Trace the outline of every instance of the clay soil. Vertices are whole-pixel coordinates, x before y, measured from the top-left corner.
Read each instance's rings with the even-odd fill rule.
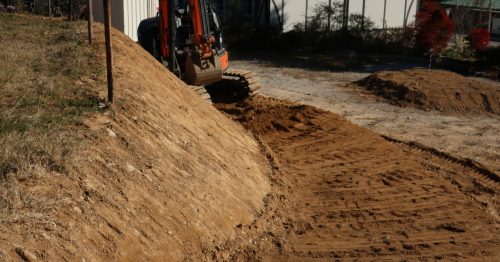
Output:
[[[390,142],[369,130],[355,125],[338,115],[309,106],[272,98],[257,97],[253,99],[233,104],[217,104],[216,106],[269,144],[281,162],[284,173],[282,184],[291,185],[290,199],[297,204],[300,213],[283,215],[302,219],[310,225],[304,230],[292,230],[283,242],[279,253],[266,252],[263,256],[268,261],[451,261],[499,261],[500,230],[497,211],[499,204],[496,200],[500,186],[487,175],[495,175],[473,162],[440,153],[424,146],[395,141]],[[283,222],[284,227],[294,226]]]
[[[402,106],[410,106],[425,110],[453,111],[458,112],[489,113],[500,114],[500,88],[499,86],[467,78],[452,72],[440,70],[432,70],[430,74],[428,70],[416,69],[391,72],[377,72],[365,78],[348,85],[349,86],[356,85],[366,90],[366,92],[384,98],[390,103]]]
[[[31,217],[0,225],[0,261],[330,261],[382,261],[386,260],[407,261],[443,260],[500,261],[500,228],[498,214],[498,176],[472,160],[443,153],[422,145],[382,137],[335,114],[314,107],[272,98],[257,97],[230,104],[215,104],[222,113],[207,103],[126,36],[113,30],[117,103],[100,114],[87,115],[80,125],[73,127],[76,134],[88,142],[78,167],[67,175],[57,173],[20,181],[24,193],[52,199],[57,205],[42,212],[25,211]],[[79,83],[102,97],[106,96],[106,85],[89,76],[80,78]],[[98,24],[95,29],[95,45],[103,45],[103,26]]]

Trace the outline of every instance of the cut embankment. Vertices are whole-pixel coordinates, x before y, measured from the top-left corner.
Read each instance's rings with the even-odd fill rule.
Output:
[[[390,103],[396,104],[402,106],[411,106],[425,110],[433,110],[463,112],[484,113],[488,112],[496,114],[500,114],[500,86],[464,77],[458,74],[446,71],[438,70],[432,70],[430,74],[427,70],[414,69],[416,70],[406,70],[395,72],[378,72],[351,84],[363,88],[369,93],[376,95],[385,99]]]
[[[116,104],[107,109],[105,113],[88,116],[81,125],[74,127],[79,136],[88,140],[77,169],[68,175],[55,174],[35,180],[22,181],[26,188],[52,196],[58,204],[52,209],[53,216],[42,220],[14,221],[1,227],[0,260],[38,259],[45,261],[182,261],[189,257],[195,260],[218,258],[222,254],[212,255],[228,242],[235,248],[249,244],[239,242],[237,225],[251,224],[256,218],[255,213],[265,207],[263,200],[271,189],[269,178],[272,167],[262,153],[257,141],[240,126],[225,117],[196,94],[139,46],[123,34],[113,29]],[[81,80],[84,87],[106,95],[106,84]],[[103,48],[104,42],[102,24],[95,27],[95,45]],[[105,59],[102,52],[98,59]]]

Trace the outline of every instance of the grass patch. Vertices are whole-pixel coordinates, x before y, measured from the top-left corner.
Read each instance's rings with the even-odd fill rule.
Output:
[[[0,62],[0,147],[0,224],[10,221],[25,218],[43,218],[57,201],[46,195],[32,191],[25,184],[31,180],[56,174],[67,174],[75,165],[84,145],[84,141],[76,137],[72,127],[81,123],[84,114],[100,112],[98,97],[93,86],[105,81],[102,75],[104,65],[95,50],[83,44],[86,32],[78,32],[85,26],[85,22],[70,22],[54,19],[44,19],[40,17],[22,16],[0,13]],[[79,81],[88,78],[87,82]]]

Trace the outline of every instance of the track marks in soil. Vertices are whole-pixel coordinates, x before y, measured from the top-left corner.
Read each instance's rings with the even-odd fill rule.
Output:
[[[497,200],[497,196],[500,191],[500,177],[496,174],[485,168],[481,164],[469,159],[460,158],[425,146],[419,143],[401,141],[386,137],[383,137],[401,149],[423,166],[426,170],[444,178],[457,187],[460,191],[471,199],[475,200],[479,207],[500,221],[500,217],[499,213],[500,207],[500,201]]]
[[[284,249],[291,251],[284,254],[269,254],[270,260],[279,261],[330,261],[334,259],[352,260],[397,259],[412,259],[420,261],[428,259],[458,259],[492,261],[500,259],[498,248],[500,241],[498,224],[492,213],[463,193],[454,185],[431,170],[425,170],[423,166],[396,146],[368,130],[356,126],[335,114],[315,109],[299,108],[290,103],[297,113],[304,109],[308,110],[303,119],[285,130],[270,130],[266,133],[261,133],[262,137],[276,153],[294,186],[295,200],[306,219],[311,225],[311,229],[295,234]],[[256,119],[271,119],[273,106],[279,100],[256,98],[254,102],[239,105],[241,111]],[[258,104],[258,112],[252,109],[252,103]],[[242,125],[252,127],[246,120]],[[281,111],[286,102],[280,102]],[[238,119],[244,118],[239,114]]]

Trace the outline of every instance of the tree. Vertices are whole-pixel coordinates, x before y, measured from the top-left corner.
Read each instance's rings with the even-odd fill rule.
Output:
[[[425,0],[422,4],[421,12],[417,13],[415,23],[413,27],[417,47],[427,52],[432,55],[440,53],[442,49],[448,46],[448,43],[454,32],[455,22],[446,14],[445,10],[439,7],[438,3],[427,0]]]

